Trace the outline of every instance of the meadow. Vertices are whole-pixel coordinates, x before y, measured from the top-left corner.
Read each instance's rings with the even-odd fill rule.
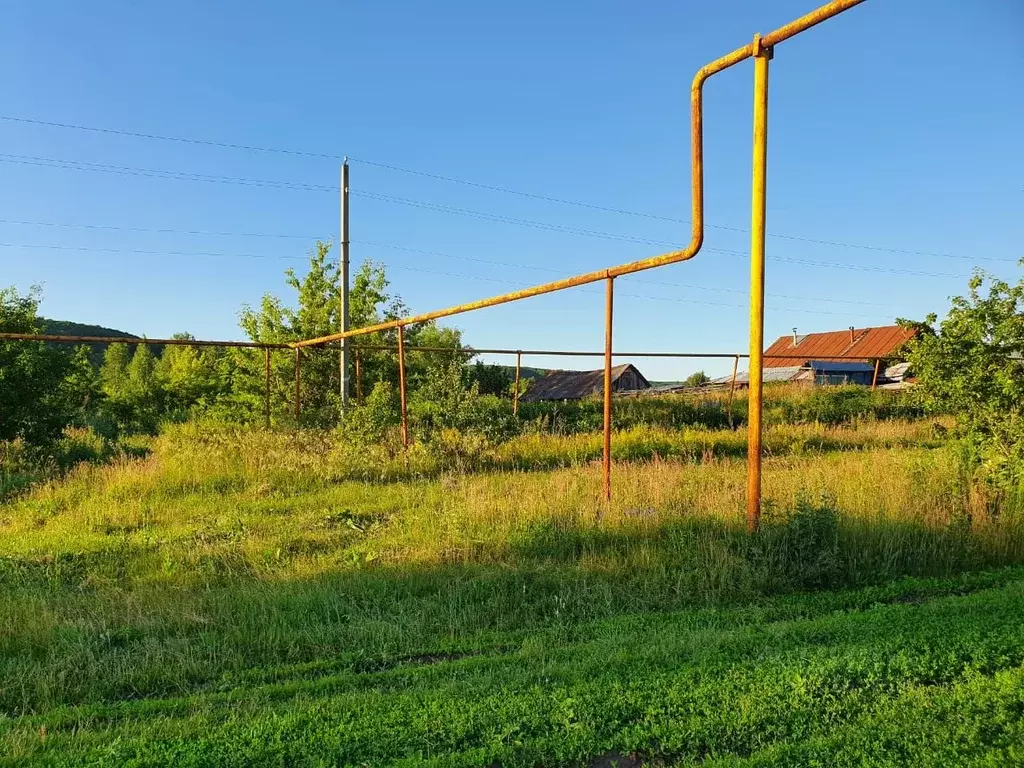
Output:
[[[586,428],[587,404],[535,428],[495,441],[444,429],[402,453],[394,434],[362,446],[335,432],[264,430],[207,423],[169,426],[157,437],[11,488],[0,508],[0,763],[15,765],[670,765],[1024,765],[1024,516],[1014,507],[996,510],[961,478],[956,455],[945,443],[951,422],[891,409],[879,415],[804,418],[811,404],[778,405],[765,437],[765,524],[754,537],[743,529],[744,432],[697,419],[635,418],[614,434],[614,500],[600,500],[600,436]]]

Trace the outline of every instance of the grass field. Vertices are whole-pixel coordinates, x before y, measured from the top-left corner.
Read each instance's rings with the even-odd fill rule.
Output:
[[[615,500],[609,508],[599,502],[598,438],[588,434],[525,434],[495,446],[455,445],[438,453],[416,445],[407,459],[386,446],[356,451],[324,433],[292,434],[179,426],[152,441],[148,456],[83,467],[0,505],[0,760],[13,765],[597,765],[637,761],[678,765],[1024,765],[1024,523],[1014,509],[994,517],[957,482],[956,464],[930,422],[875,421],[845,427],[775,426],[766,435],[766,525],[752,538],[741,528],[745,471],[741,433],[640,427],[616,435]]]

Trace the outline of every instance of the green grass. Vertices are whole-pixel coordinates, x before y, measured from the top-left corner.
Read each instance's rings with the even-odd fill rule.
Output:
[[[628,616],[525,633],[500,631],[461,645],[384,658],[334,657],[312,664],[272,665],[244,671],[186,690],[59,709],[6,722],[5,747],[11,763],[36,759],[52,764],[145,765],[489,765],[579,764],[608,753],[638,753],[680,764],[886,764],[901,765],[1018,764],[1024,757],[1024,628],[1018,614],[1024,603],[1024,572],[1017,570],[973,578],[900,582],[881,589],[774,599],[743,607]]]
[[[356,455],[328,433],[288,434],[178,426],[151,443],[149,456],[84,466],[0,506],[0,763],[54,765],[584,765],[616,753],[671,765],[1022,765],[1024,702],[1024,528],[1016,509],[995,517],[957,486],[954,461],[924,423],[874,422],[833,429],[812,425],[772,428],[765,470],[767,509],[762,532],[748,537],[741,519],[746,472],[736,432],[639,428],[616,435],[615,502],[605,507],[587,435],[524,435],[471,458],[478,472],[452,472],[450,459],[417,446],[405,463],[382,447]],[[546,468],[561,454],[567,467]]]

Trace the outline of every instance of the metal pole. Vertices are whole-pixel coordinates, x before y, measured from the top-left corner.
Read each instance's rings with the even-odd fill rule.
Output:
[[[268,430],[271,426],[271,407],[270,403],[271,397],[271,353],[269,347],[265,349],[265,425]]]
[[[362,393],[361,366],[361,355],[359,350],[356,350],[354,364],[355,362],[355,369],[354,373],[355,377],[355,391],[357,403],[361,405],[363,400]]]
[[[768,99],[768,72],[772,49],[764,47],[759,35],[755,35],[753,44],[754,62],[753,156],[751,226],[751,282],[749,350],[750,360],[748,403],[749,412],[748,421],[747,529],[752,532],[757,530],[760,522],[762,481],[763,381],[764,292],[765,284],[766,171]]]
[[[521,374],[521,362],[522,352],[517,350],[516,357],[515,377],[514,386],[514,393],[513,414],[518,415],[519,394]]]
[[[349,306],[349,249],[350,245],[349,228],[349,166],[346,157],[342,163],[341,174],[340,248],[339,299],[340,297],[339,316],[340,330],[343,334],[350,329]],[[348,404],[349,396],[348,367],[349,339],[343,337],[339,356],[340,378],[339,382],[342,413]]]
[[[871,388],[873,392],[876,388],[879,374],[881,359],[876,357],[874,368]]]
[[[294,411],[296,426],[298,426],[301,413],[301,403],[300,399],[301,393],[301,348],[295,347],[294,384]]]
[[[604,372],[603,432],[603,489],[606,502],[611,502],[611,431],[612,409],[612,352],[613,306],[613,293],[614,277],[608,276],[606,284],[605,339]]]
[[[408,449],[409,441],[406,396],[405,360],[404,349],[404,340],[403,325],[397,326],[398,350],[399,376],[401,424],[403,447]]]
[[[731,428],[733,421],[733,403],[736,384],[737,375],[739,360],[739,354],[734,359],[734,366],[732,374],[728,400],[728,405],[727,410],[729,423]]]

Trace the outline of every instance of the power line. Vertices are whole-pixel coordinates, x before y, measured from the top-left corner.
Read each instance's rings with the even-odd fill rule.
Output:
[[[339,192],[339,187],[335,186],[273,180],[213,175],[155,169],[142,168],[33,156],[26,156],[0,153],[0,161],[18,164],[67,170],[74,170],[109,173],[121,175],[165,179],[229,184],[319,192]]]
[[[140,233],[163,234],[177,234],[207,236],[272,238],[306,240],[316,240],[320,236],[270,233],[232,232],[164,228],[149,228],[94,224],[83,224],[20,220],[0,219],[0,224],[54,227],[63,228],[118,231]]]
[[[611,233],[507,216],[500,214],[493,214],[452,206],[358,190],[350,190],[350,194],[375,200],[429,210],[513,225],[584,236],[623,241],[639,244],[669,247],[681,247],[677,243],[649,238]],[[705,250],[722,250],[709,247]]]
[[[18,123],[78,130],[103,134],[119,135],[129,137],[232,149],[328,159],[341,160],[341,156],[332,154],[313,152],[301,150],[259,146],[172,136],[73,124],[12,116],[0,116],[0,120]]]
[[[42,244],[6,243],[0,242],[0,248],[20,248],[83,252],[141,255],[213,258],[254,258],[259,259],[276,258],[300,261],[305,261],[307,257],[279,256],[267,256],[263,254],[211,252],[195,252],[61,245]],[[387,268],[461,279],[470,279],[519,286],[517,282],[500,278],[495,278],[431,270],[405,265],[381,262]],[[618,296],[650,300],[742,309],[747,309],[746,305],[732,304],[693,299],[645,295],[621,292]],[[784,311],[820,315],[830,315],[848,317],[850,313],[841,313],[819,310],[785,307]],[[603,292],[583,287],[580,291],[596,295]]]
[[[530,269],[552,273],[563,274],[562,270],[531,265],[481,259],[475,257],[461,256],[440,252],[362,240],[353,240],[352,243],[446,258],[476,262],[495,266]],[[692,284],[650,280],[629,276],[634,282],[652,285],[718,292],[746,294],[747,290],[739,289],[714,287]],[[766,296],[791,300],[817,301],[879,307],[890,307],[889,303],[839,299],[824,297],[809,297],[767,292]]]
[[[251,237],[283,239],[317,240],[318,236],[269,233],[232,232],[159,228],[132,227],[98,224],[83,224],[5,219],[0,219],[0,224],[125,232],[159,234],[177,234],[228,237]],[[408,252],[509,268],[519,268],[561,274],[563,270],[527,264],[486,259],[363,240],[353,240],[352,243]],[[889,306],[885,303],[821,297],[808,297],[766,292],[767,296],[792,300],[813,301],[869,306]],[[746,290],[633,278],[637,282],[648,284],[708,291],[745,294]],[[46,248],[51,246],[28,244],[19,247],[34,248]],[[141,251],[147,254],[160,254],[165,252]],[[84,247],[80,250],[91,250]]]
[[[342,155],[276,147],[270,147],[131,131],[12,116],[0,115],[0,120],[17,123],[77,130],[89,132],[212,147],[336,160],[344,159]],[[416,170],[362,158],[348,158],[353,162],[389,170],[462,185],[549,202],[616,214],[688,225],[693,222],[686,219],[606,206],[473,181],[440,174]],[[965,255],[855,243],[779,233],[767,232],[769,237],[820,245],[866,250],[875,252],[977,261],[1016,263],[1016,259]],[[741,233],[749,233],[748,229],[704,222],[706,227]],[[285,188],[301,188],[307,186],[316,186],[318,191],[325,188],[318,185],[291,185]],[[264,182],[270,187],[288,182]]]
[[[769,256],[770,261],[799,264],[805,266],[841,269],[924,277],[966,279],[967,275],[948,273],[942,273],[867,265],[859,265],[836,262],[823,262],[789,257]],[[573,228],[565,228],[558,230],[566,233],[610,239],[632,239],[614,234]],[[543,229],[559,226],[528,220],[499,217],[508,223],[526,226],[536,226]],[[703,250],[744,257],[748,255],[741,251],[711,247],[705,247]],[[645,240],[646,244],[675,248],[678,244],[667,241]],[[447,207],[450,212],[457,212],[473,217],[477,212]],[[494,262],[500,266],[507,266],[506,263]],[[298,236],[277,236],[281,237],[300,237]],[[419,201],[406,201],[413,204]],[[466,260],[470,257],[460,257]],[[485,260],[478,260],[486,264]],[[24,247],[34,247],[29,245]]]
[[[601,205],[564,198],[556,197],[472,181],[444,175],[416,170],[370,160],[349,157],[349,161],[412,175],[548,202],[584,208],[597,211],[687,225],[692,225],[692,220]],[[854,243],[778,233],[768,232],[766,236],[814,244],[899,254],[968,260],[980,260],[1015,263],[1015,259],[964,255]],[[710,223],[705,221],[705,227],[749,235],[750,229]]]

